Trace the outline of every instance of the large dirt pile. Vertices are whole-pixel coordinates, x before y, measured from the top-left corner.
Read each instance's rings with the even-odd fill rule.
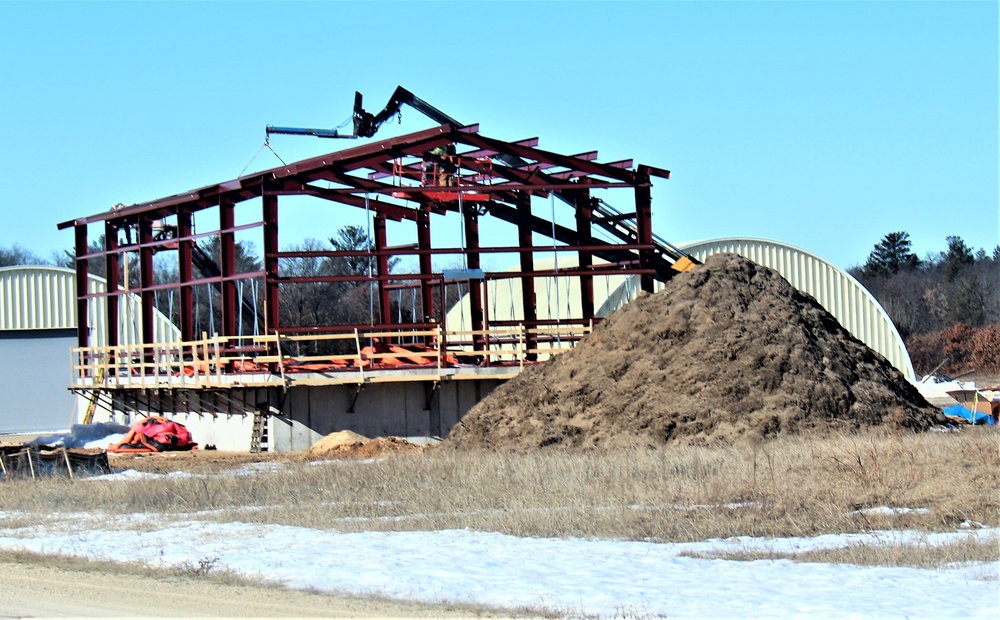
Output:
[[[573,350],[522,373],[479,403],[452,431],[447,442],[457,447],[482,447],[519,450],[555,445],[570,447],[614,447],[678,443],[701,444],[730,441],[747,436],[766,437],[804,432],[853,429],[886,424],[920,431],[943,420],[906,379],[882,357],[854,338],[813,298],[798,291],[774,271],[730,253],[711,256],[704,265],[673,278],[660,293],[641,297],[612,315]]]

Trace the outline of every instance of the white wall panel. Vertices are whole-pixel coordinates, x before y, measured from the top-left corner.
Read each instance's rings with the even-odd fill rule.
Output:
[[[0,268],[0,331],[76,329],[75,272],[70,269],[47,266],[18,266]],[[125,344],[141,342],[140,300],[137,295],[120,295],[119,326],[119,342]],[[88,300],[88,321],[90,328],[90,342],[92,346],[104,346],[108,342],[105,327],[107,307],[106,297],[95,297]],[[156,311],[154,321],[154,342],[179,340],[179,331],[164,314]],[[88,293],[99,293],[106,291],[106,280],[90,275],[88,283]]]

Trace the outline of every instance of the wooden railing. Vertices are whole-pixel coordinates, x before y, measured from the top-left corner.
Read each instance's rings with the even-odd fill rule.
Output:
[[[526,364],[542,361],[573,347],[578,340],[592,331],[593,325],[558,325],[527,328],[522,325],[478,330],[392,330],[303,335],[280,334],[228,337],[202,335],[200,340],[74,348],[71,353],[71,368],[74,387],[98,386],[114,388],[165,387],[203,388],[241,386],[287,386],[297,383],[361,383],[374,380],[440,379],[444,374],[480,374],[477,368],[502,367],[515,374]],[[325,346],[347,352],[303,355],[289,352]],[[422,373],[404,372],[422,369]]]

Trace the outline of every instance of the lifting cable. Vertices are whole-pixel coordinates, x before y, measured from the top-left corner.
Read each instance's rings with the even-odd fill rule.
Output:
[[[196,285],[192,287],[194,295],[195,333],[200,335],[201,331],[201,315],[199,311],[200,306],[198,290],[200,288]]]
[[[237,281],[237,295],[240,302],[238,305],[239,309],[238,318],[238,341],[241,347],[243,344],[243,291],[243,286],[244,282],[242,279]]]
[[[253,314],[253,336],[259,336],[258,319],[258,282],[256,278],[251,278],[252,286]]]
[[[206,287],[208,294],[208,305],[209,313],[208,317],[209,323],[209,331],[210,335],[215,336],[214,309],[214,301],[212,291],[212,287],[210,283],[206,283]]]
[[[372,281],[373,275],[373,266],[372,247],[373,243],[372,232],[372,218],[370,210],[369,193],[365,191],[365,206],[368,230],[367,235],[367,246],[368,258],[367,262],[368,270],[369,307],[370,311],[370,325],[374,327],[374,294],[372,289],[374,282]]]
[[[512,321],[516,319],[516,309],[514,300],[514,296],[513,277],[508,279],[509,288],[510,310],[510,317],[509,317]],[[522,316],[521,318],[522,322],[526,317]],[[522,302],[523,300],[523,294],[522,296]]]

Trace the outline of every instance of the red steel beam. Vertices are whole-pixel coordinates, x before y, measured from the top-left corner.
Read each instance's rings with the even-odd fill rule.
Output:
[[[479,249],[480,245],[478,216],[475,211],[463,209],[464,220],[463,224],[466,238],[466,259],[468,269],[480,269],[481,265]],[[484,303],[480,281],[474,280],[469,282],[469,292],[470,312],[473,330],[480,331],[484,329]],[[481,351],[485,349],[483,336],[478,334],[473,336],[474,350]]]
[[[77,338],[79,348],[89,346],[89,328],[88,303],[89,265],[86,256],[88,252],[87,224],[79,220],[74,226],[75,240],[75,249],[76,257],[74,263],[76,275]]]
[[[387,282],[384,278],[389,277],[389,256],[382,251],[387,245],[386,219],[384,215],[377,213],[373,217],[373,224],[374,246],[377,253],[376,262],[376,274],[378,282],[380,321],[384,323],[391,323],[391,305],[390,294],[386,286]]]
[[[178,237],[178,260],[180,291],[180,307],[179,311],[180,321],[181,340],[187,342],[195,340],[194,323],[193,289],[190,283],[193,279],[193,261],[192,214],[185,208],[181,208],[177,215]]]
[[[142,214],[139,218],[139,233],[140,243],[146,245],[139,251],[140,267],[140,285],[142,340],[143,344],[151,344],[155,342],[154,326],[155,306],[155,296],[151,288],[154,284],[153,250],[150,244],[153,238],[152,227],[152,219]],[[152,361],[151,353],[147,361]]]
[[[223,336],[235,336],[237,332],[237,319],[240,307],[237,303],[236,285],[232,279],[236,274],[236,264],[235,241],[234,235],[231,231],[235,224],[234,204],[227,199],[221,201],[219,206],[220,224],[220,230],[227,231],[220,234],[220,244],[221,258],[220,263],[222,279],[221,288],[221,307]]]
[[[517,192],[516,217],[518,236],[518,245],[526,249],[520,252],[520,268],[522,272],[534,272],[533,252],[532,221],[530,194],[523,192]],[[526,322],[536,321],[537,315],[534,282],[533,277],[521,276],[522,309],[522,319]],[[525,347],[530,350],[536,348],[536,343],[529,334]],[[532,361],[537,360],[537,354],[529,354],[525,358]]]
[[[417,228],[417,242],[419,254],[419,270],[421,276],[432,276],[431,243],[431,235],[430,212],[428,208],[423,207],[418,211]],[[421,278],[421,298],[423,318],[424,323],[432,321],[434,317],[432,285],[429,280]]]
[[[277,279],[279,275],[279,263],[276,255],[278,251],[278,197],[273,195],[263,195],[262,204],[264,226],[263,235],[264,267],[265,274],[264,299],[265,328],[267,334],[275,334],[280,324],[280,289]]]
[[[617,180],[629,184],[634,184],[634,172],[555,153],[531,147],[526,147],[501,141],[477,134],[459,134],[458,141],[480,148],[494,149],[499,153],[511,155],[524,159],[566,168],[570,170],[578,170],[586,173]]]
[[[592,200],[589,192],[584,191],[576,195],[575,206],[578,241],[581,246],[589,246],[592,241],[591,221],[592,217]],[[588,274],[580,276],[581,290],[581,306],[584,320],[594,319],[595,306],[593,276]],[[578,264],[581,269],[586,271],[591,267],[593,255],[590,251],[579,249],[578,256]]]
[[[640,268],[649,269],[653,268],[654,252],[652,245],[653,241],[652,230],[651,205],[651,191],[648,172],[641,171],[637,174],[638,178],[635,189],[636,223],[639,244],[650,246],[650,249],[639,249]],[[641,289],[649,294],[654,292],[654,278],[650,275],[640,276]]]
[[[105,267],[107,284],[105,289],[108,294],[106,305],[107,309],[106,322],[107,346],[114,347],[119,344],[119,335],[118,331],[119,321],[119,272],[120,266],[119,261],[120,255],[118,251],[118,230],[112,222],[105,222]]]

